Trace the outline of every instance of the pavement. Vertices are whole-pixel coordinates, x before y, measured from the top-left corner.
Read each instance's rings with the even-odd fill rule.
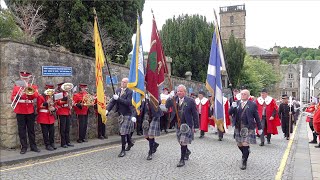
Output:
[[[119,159],[117,156],[120,151],[120,140],[119,136],[109,136],[109,138],[104,140],[96,139],[91,139],[86,143],[75,143],[75,147],[67,148],[59,148],[54,151],[46,151],[43,146],[40,153],[31,152],[29,151],[24,155],[20,155],[18,150],[13,151],[1,150],[1,160],[0,175],[1,179],[116,179],[274,179],[280,168],[280,164],[284,161],[289,141],[284,139],[280,130],[278,136],[272,136],[271,143],[261,147],[258,144],[250,146],[251,152],[248,162],[247,170],[243,171],[239,169],[240,164],[241,154],[237,147],[233,138],[231,129],[225,136],[222,142],[218,141],[217,135],[212,133],[206,133],[205,138],[199,139],[199,131],[195,135],[195,139],[189,147],[192,153],[185,166],[181,168],[176,167],[180,157],[180,148],[176,140],[174,129],[167,134],[163,134],[155,140],[161,145],[151,161],[146,160],[148,149],[148,142],[141,136],[134,136],[135,144],[125,157]],[[320,161],[320,149],[314,148],[314,144],[310,145],[308,142],[311,137],[308,125],[302,117],[297,127],[295,137],[291,139],[292,143],[285,165],[284,171],[281,175],[281,179],[319,179]],[[259,138],[256,143],[260,143]]]

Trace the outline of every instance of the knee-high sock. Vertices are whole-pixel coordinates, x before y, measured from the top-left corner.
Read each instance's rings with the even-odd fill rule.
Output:
[[[121,135],[122,149],[123,152],[125,150],[126,140],[126,135]]]
[[[153,152],[152,151],[155,141],[155,139],[154,138],[150,138],[149,141],[149,152]]]
[[[128,144],[132,144],[131,137],[131,135],[129,134],[126,135],[127,139],[127,142]]]
[[[243,159],[246,161],[248,158],[250,153],[249,150],[250,147],[248,146],[243,146]]]
[[[186,154],[187,146],[185,146],[181,145],[181,160],[184,160],[185,154]]]

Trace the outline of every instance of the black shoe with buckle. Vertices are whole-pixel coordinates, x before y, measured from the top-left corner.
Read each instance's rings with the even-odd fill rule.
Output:
[[[131,147],[135,146],[134,145],[133,143],[129,144],[128,143],[127,149],[126,147],[125,151],[130,151]]]
[[[179,164],[178,162],[177,167],[181,167],[185,165],[185,163],[184,159],[180,159]]]
[[[124,157],[126,155],[125,151],[122,150],[118,156],[119,157]]]
[[[20,152],[20,154],[25,154],[27,152],[27,148],[22,148]]]
[[[191,153],[191,151],[187,149],[186,156],[185,154],[184,160],[189,160],[189,157]]]
[[[154,142],[152,153],[155,153],[156,152],[159,145],[159,143]]]

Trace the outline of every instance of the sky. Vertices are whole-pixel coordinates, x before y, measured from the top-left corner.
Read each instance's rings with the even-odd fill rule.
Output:
[[[213,10],[214,8],[219,14],[219,7],[245,4],[246,12],[246,46],[257,46],[266,49],[272,48],[274,45],[291,47],[298,46],[313,48],[318,48],[320,45],[320,24],[318,20],[320,13],[319,9],[320,5],[320,1],[313,0],[311,1],[295,1],[283,0],[285,1],[273,0],[266,1],[258,0],[237,1],[227,0],[223,1],[211,0],[204,0],[200,1],[196,0],[145,0],[144,9],[142,15],[143,23],[141,26],[141,31],[144,51],[149,51],[152,26],[152,18],[151,9],[153,9],[157,25],[159,30],[161,29],[167,19],[183,14],[198,14],[206,16],[208,22],[213,22],[214,17]],[[131,38],[134,42],[135,35]],[[3,6],[3,0],[1,0],[1,6]]]

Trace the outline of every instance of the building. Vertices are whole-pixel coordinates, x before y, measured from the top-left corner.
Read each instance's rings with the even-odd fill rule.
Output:
[[[278,87],[279,87],[279,93],[280,91],[282,96],[282,94],[286,94],[289,96],[291,96],[298,100],[301,100],[300,91],[300,87],[299,89],[300,83],[300,72],[299,65],[297,64],[292,64],[286,65],[282,64],[281,66],[280,64],[280,71],[281,79],[282,79]]]
[[[232,6],[220,7],[220,13],[219,11],[220,19],[220,24],[221,36],[223,41],[227,41],[231,35],[232,33],[235,37],[235,38],[240,40],[243,44],[245,47],[246,41],[246,36],[245,32],[246,28],[246,14],[245,5],[234,5],[236,6]]]
[[[300,93],[301,101],[305,103],[311,102],[310,101],[310,97],[314,96],[315,97],[319,97],[320,95],[320,60],[303,60],[301,61],[303,62],[299,63],[300,73]]]

